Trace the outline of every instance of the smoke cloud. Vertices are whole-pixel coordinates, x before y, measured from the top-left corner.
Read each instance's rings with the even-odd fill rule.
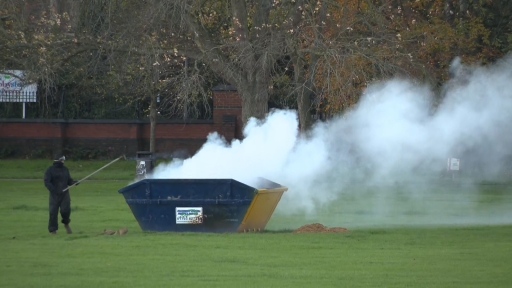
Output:
[[[368,225],[465,224],[512,223],[512,203],[481,203],[482,191],[476,183],[480,181],[502,179],[504,173],[511,174],[512,136],[512,57],[508,57],[491,66],[463,66],[457,58],[450,69],[451,80],[444,85],[442,92],[436,93],[430,86],[406,79],[396,79],[372,84],[364,91],[360,101],[353,109],[334,119],[317,123],[306,137],[298,133],[297,112],[289,110],[272,110],[265,120],[250,119],[244,130],[245,140],[228,143],[216,133],[209,135],[206,143],[193,157],[160,165],[154,169],[153,178],[231,178],[250,184],[257,177],[263,177],[288,187],[274,215],[282,215],[282,222],[273,224],[277,228],[293,228],[300,223],[316,221],[329,225],[346,225],[355,227]],[[460,172],[447,173],[447,158],[460,158]]]

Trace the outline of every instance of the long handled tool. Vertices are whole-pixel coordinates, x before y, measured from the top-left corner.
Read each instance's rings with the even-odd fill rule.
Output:
[[[75,183],[74,184],[69,186],[65,189],[62,191],[64,192],[77,185],[81,182],[85,180],[91,176],[102,170],[108,166],[121,159],[122,158],[126,159],[125,155],[123,155],[114,160],[97,170],[80,180]]]

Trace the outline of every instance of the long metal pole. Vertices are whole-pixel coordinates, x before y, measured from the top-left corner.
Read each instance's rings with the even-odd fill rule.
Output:
[[[81,182],[93,175],[107,167],[117,161],[122,158],[126,158],[125,155],[123,155],[118,158],[114,160],[97,170],[80,180],[72,185],[69,186],[65,189],[62,191],[64,192],[68,190],[72,187],[77,185]]]

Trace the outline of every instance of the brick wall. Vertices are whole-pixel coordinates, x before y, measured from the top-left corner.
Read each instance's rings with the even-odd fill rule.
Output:
[[[213,105],[213,118],[215,123],[234,123],[235,127],[235,138],[240,139],[243,137],[242,132],[243,127],[242,116],[242,106],[241,99],[238,94],[236,90],[231,86],[217,86],[217,90],[214,92]]]
[[[34,155],[34,151],[46,152],[52,154],[58,151],[63,151],[71,147],[89,149],[96,149],[106,151],[112,156],[125,154],[135,156],[136,151],[149,151],[150,121],[83,120],[68,120],[14,119],[0,119],[0,150],[13,151],[18,157]],[[213,120],[183,122],[171,121],[161,121],[157,123],[155,134],[156,133],[155,154],[178,155],[182,157],[193,155],[204,144],[209,133],[216,132],[223,136],[229,141],[235,138],[241,139],[241,102],[236,91],[219,87],[213,94],[214,105],[213,110]]]

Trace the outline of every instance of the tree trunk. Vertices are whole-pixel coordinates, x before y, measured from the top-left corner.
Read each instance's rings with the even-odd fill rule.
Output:
[[[310,90],[303,86],[298,91],[299,94],[297,100],[298,110],[299,124],[301,133],[302,132],[308,131],[312,124],[310,110],[311,112],[311,94],[312,94]]]
[[[254,117],[258,119],[263,119],[267,116],[268,110],[268,105],[269,97],[268,90],[268,85],[264,84],[264,82],[260,82],[258,83],[254,83],[243,85],[239,85],[238,89],[242,102],[242,117],[243,125],[245,126],[250,117]]]
[[[308,86],[308,84],[313,84],[307,81],[305,77],[305,64],[300,56],[295,56],[293,61],[294,65],[294,78],[297,94],[297,102],[300,131],[303,132],[307,131],[311,126],[311,119],[310,115],[311,103],[311,87]]]
[[[315,53],[309,54],[309,62],[307,63],[306,56],[299,51],[296,51],[293,61],[294,69],[295,84],[297,92],[297,101],[300,130],[303,133],[309,130],[312,125],[311,113],[312,105],[312,100],[315,94],[314,91],[314,78],[317,65],[319,61],[319,56]],[[317,26],[314,31],[315,39],[312,46],[313,50],[320,50],[322,45],[321,39],[323,32],[324,23],[327,13],[327,5],[321,5],[319,9],[319,14],[317,20]]]
[[[454,16],[455,13],[454,8],[453,0],[445,0],[445,5],[444,9],[445,21],[446,21],[450,24],[453,24]]]
[[[157,118],[157,97],[155,93],[154,92],[151,96],[150,109],[150,152],[153,153],[155,152],[155,134]]]
[[[461,0],[459,5],[460,9],[459,14],[460,12],[461,17],[464,17],[466,14],[469,8],[469,4],[467,0]]]

